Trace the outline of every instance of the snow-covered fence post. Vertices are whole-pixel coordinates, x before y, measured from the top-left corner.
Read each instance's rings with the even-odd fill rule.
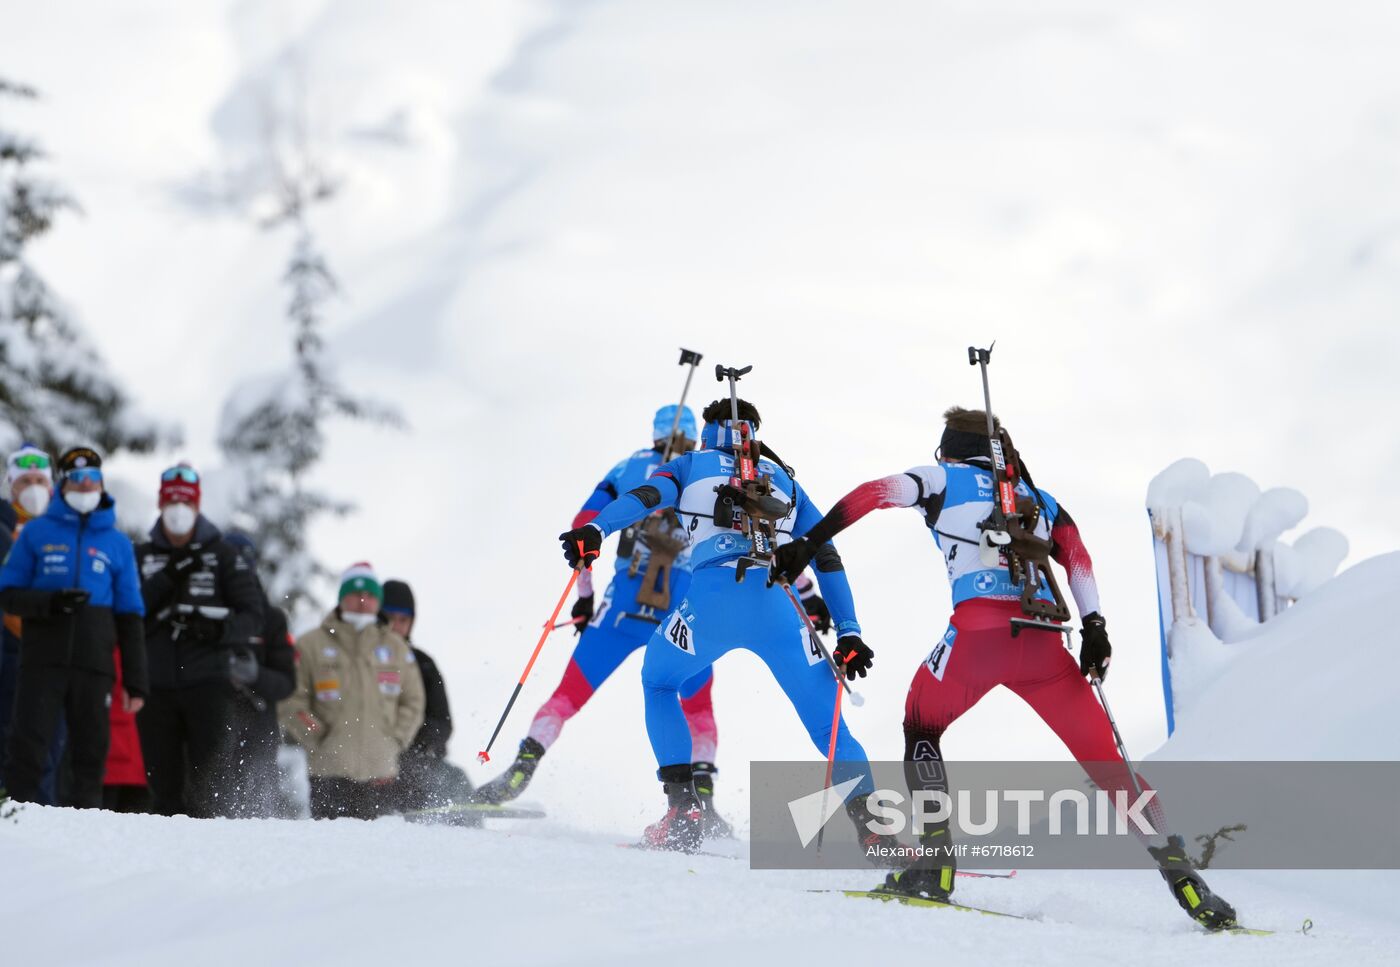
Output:
[[[1255,581],[1260,623],[1270,620],[1277,612],[1277,598],[1274,565],[1274,556],[1272,548],[1260,548],[1255,552],[1254,565]]]
[[[1201,461],[1188,458],[1176,461],[1156,476],[1148,487],[1147,504],[1153,529],[1157,575],[1164,690],[1169,735],[1174,728],[1176,711],[1188,705],[1230,656],[1224,644],[1249,639],[1284,606],[1330,579],[1348,551],[1344,536],[1322,527],[1302,536],[1291,546],[1279,541],[1282,534],[1295,527],[1307,513],[1307,501],[1298,491],[1277,487],[1263,493],[1252,480],[1239,473],[1212,474]]]

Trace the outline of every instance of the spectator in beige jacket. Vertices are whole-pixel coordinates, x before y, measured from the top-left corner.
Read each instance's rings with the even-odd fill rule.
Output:
[[[379,619],[383,590],[369,563],[354,564],[342,576],[338,604],[317,627],[296,641],[298,658],[296,690],[279,708],[285,729],[308,750],[312,818],[351,817],[369,819],[390,810],[400,754],[408,747],[424,720],[425,696],[421,675],[410,646]]]

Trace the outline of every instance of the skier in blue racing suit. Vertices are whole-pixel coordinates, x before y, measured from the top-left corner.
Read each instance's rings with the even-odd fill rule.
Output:
[[[517,798],[527,787],[542,757],[557,739],[568,720],[580,710],[629,655],[642,647],[671,608],[684,597],[690,582],[689,539],[684,530],[676,527],[672,543],[682,545],[669,566],[669,576],[651,568],[653,552],[637,526],[622,529],[613,578],[595,609],[591,570],[580,574],[578,597],[571,612],[580,638],[557,688],[538,710],[510,768],[472,794],[475,801],[498,803]],[[677,421],[675,404],[657,410],[652,430],[653,446],[625,457],[600,481],[573,521],[576,528],[593,520],[604,506],[641,484],[661,466],[665,452],[682,453],[693,450],[697,436],[695,415],[684,406]],[[680,685],[679,700],[693,743],[691,766],[695,775],[697,791],[706,807],[706,837],[729,837],[733,831],[712,807],[717,735],[711,699],[712,671],[707,667]]]
[[[791,702],[817,749],[826,756],[833,722],[834,682],[832,669],[807,637],[806,629],[782,586],[770,586],[763,569],[736,581],[736,564],[753,549],[751,539],[735,528],[716,525],[716,489],[734,477],[735,449],[741,429],[730,417],[730,401],[724,399],[705,407],[700,451],[686,453],[660,467],[646,481],[605,506],[592,521],[560,535],[569,564],[589,566],[607,536],[627,528],[662,508],[674,508],[690,535],[693,576],[688,593],[648,640],[642,673],[647,728],[668,802],[666,815],[646,830],[645,845],[687,851],[697,849],[705,818],[693,787],[691,737],[681,706],[680,689],[731,650],[744,647],[765,663]],[[862,642],[848,582],[835,548],[827,543],[813,559],[819,584],[837,630],[839,653],[850,656],[844,667],[849,678],[866,675],[874,653]],[[788,514],[776,522],[777,544],[801,535],[822,517],[786,468],[767,458],[758,461],[757,472],[771,479],[774,495],[788,502]],[[859,775],[865,776],[851,791],[845,807],[863,834],[869,817],[865,799],[872,790],[867,755],[840,719],[837,729],[834,784]],[[751,435],[761,422],[757,409],[741,399],[738,413]]]

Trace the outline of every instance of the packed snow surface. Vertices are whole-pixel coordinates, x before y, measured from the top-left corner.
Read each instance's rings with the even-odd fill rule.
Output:
[[[566,822],[494,820],[483,830],[415,826],[393,817],[370,822],[199,821],[26,806],[0,828],[0,924],[8,964],[248,964],[251,958],[294,964],[473,963],[651,964],[682,949],[701,949],[732,964],[887,962],[881,958],[915,956],[944,963],[1078,965],[1086,962],[1146,964],[1393,964],[1400,939],[1400,871],[1211,871],[1209,882],[1236,905],[1245,924],[1281,931],[1267,938],[1204,935],[1179,911],[1156,875],[1146,871],[1023,871],[1013,880],[962,880],[956,895],[962,902],[1033,917],[1033,923],[939,910],[907,908],[804,892],[820,888],[869,888],[880,880],[877,872],[750,871],[742,860],[619,850],[641,827],[583,829]],[[1400,552],[1362,562],[1267,625],[1249,642],[1224,648],[1203,627],[1176,647],[1217,646],[1172,739],[1153,759],[1395,759],[1400,716],[1392,691],[1400,666],[1384,605],[1400,580]],[[573,790],[576,797],[612,795],[605,780]],[[1294,932],[1306,917],[1317,924],[1308,937]],[[719,843],[741,857],[745,845]]]
[[[1283,931],[1276,937],[1206,936],[1184,917],[1151,872],[1022,872],[1013,880],[967,880],[958,886],[961,901],[1036,917],[1031,923],[942,910],[907,908],[804,892],[814,888],[867,888],[879,880],[876,872],[751,872],[743,862],[618,849],[623,835],[583,833],[543,821],[483,830],[417,827],[392,818],[372,822],[200,821],[29,807],[0,833],[0,858],[7,894],[0,910],[8,963],[44,965],[273,964],[654,964],[677,956],[714,958],[733,965],[880,963],[907,956],[942,963],[1081,965],[1087,962],[1134,964],[1393,964],[1400,928],[1384,901],[1400,898],[1400,874],[1216,873],[1211,880],[1257,926]],[[1317,925],[1309,937],[1292,933],[1309,916]]]

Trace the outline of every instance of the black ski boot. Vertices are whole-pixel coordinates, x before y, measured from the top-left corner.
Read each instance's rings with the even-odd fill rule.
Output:
[[[517,757],[505,773],[474,791],[470,798],[473,802],[497,804],[513,800],[523,792],[528,785],[546,749],[537,741],[528,737],[521,742]]]
[[[667,812],[659,821],[647,827],[643,834],[642,845],[647,848],[692,853],[699,851],[703,838],[703,815],[692,777],[691,765],[665,766],[657,772],[668,800]]]
[[[1170,836],[1165,847],[1148,847],[1149,852],[1158,863],[1160,872],[1182,909],[1197,922],[1210,931],[1224,930],[1237,926],[1236,911],[1227,901],[1212,892],[1194,868],[1186,852],[1181,836]]]
[[[955,886],[956,861],[951,848],[951,835],[947,822],[942,822],[928,829],[919,836],[920,855],[909,863],[910,868],[888,874],[885,881],[873,892],[885,892],[910,897],[939,901],[948,901]]]
[[[702,832],[705,839],[733,838],[733,828],[718,812],[714,804],[714,785],[717,768],[712,762],[697,762],[692,764],[693,781],[702,812]]]
[[[854,797],[846,802],[845,809],[855,828],[857,841],[866,852],[867,861],[878,867],[897,868],[909,865],[909,859],[903,855],[905,848],[894,835],[876,832],[871,826],[881,823],[868,809],[868,794]]]

